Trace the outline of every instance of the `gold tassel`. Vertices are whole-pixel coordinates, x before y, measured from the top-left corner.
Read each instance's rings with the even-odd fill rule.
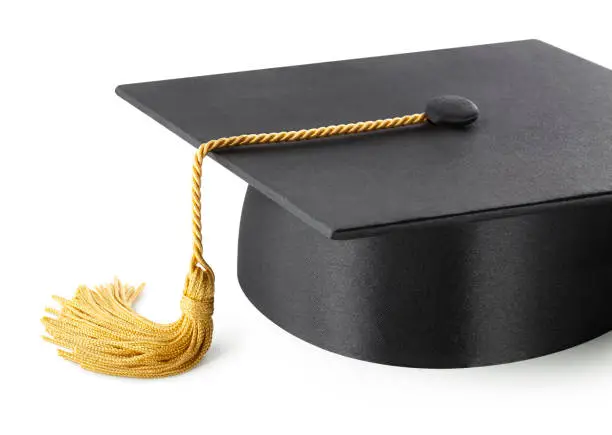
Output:
[[[181,305],[182,314],[179,320],[170,324],[159,324],[151,321],[134,312],[131,306],[144,286],[136,288],[123,284],[119,281],[92,289],[83,286],[79,287],[74,298],[70,300],[54,297],[62,306],[61,311],[46,309],[57,318],[43,318],[47,333],[54,338],[43,337],[48,341],[71,351],[58,349],[59,355],[80,365],[85,369],[105,374],[130,377],[147,378],[169,376],[189,370],[199,362],[210,346],[213,332],[212,314],[213,310],[213,281],[211,276],[200,268],[190,273]]]
[[[203,160],[207,153],[216,149],[243,145],[297,141],[358,133],[425,123],[427,119],[424,113],[400,117],[286,132],[242,135],[212,140],[199,146],[194,158],[192,184],[192,200],[193,254],[180,305],[182,314],[178,321],[168,324],[155,323],[137,314],[131,306],[142,290],[142,285],[137,288],[122,284],[118,279],[111,284],[91,289],[84,286],[79,287],[73,299],[69,300],[55,296],[61,307],[59,311],[48,307],[46,311],[55,317],[44,317],[42,321],[49,335],[43,338],[59,347],[58,352],[63,358],[77,363],[84,369],[110,375],[143,378],[163,377],[182,373],[197,365],[209,348],[212,340],[213,325],[212,318],[214,299],[214,273],[203,258],[201,227],[201,173]]]

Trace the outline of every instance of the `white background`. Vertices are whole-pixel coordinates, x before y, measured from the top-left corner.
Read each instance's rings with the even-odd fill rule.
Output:
[[[567,351],[534,360],[495,367],[460,370],[422,370],[381,366],[340,357],[302,342],[270,323],[249,304],[238,286],[235,269],[237,231],[245,183],[212,162],[204,162],[204,249],[218,276],[215,341],[204,363],[192,372],[173,378],[149,381],[113,378],[90,373],[57,357],[54,348],[40,339],[43,329],[39,321],[52,293],[70,297],[78,284],[106,282],[116,276],[133,283],[148,282],[137,310],[157,321],[171,321],[179,315],[179,300],[190,253],[190,170],[193,148],[114,95],[114,86],[125,83],[532,38],[541,39],[612,69],[612,34],[606,2],[442,1],[419,2],[217,1],[15,1],[3,1],[0,7],[0,402],[0,433],[120,434],[125,433],[455,433],[594,433],[610,433],[612,386],[612,334]]]

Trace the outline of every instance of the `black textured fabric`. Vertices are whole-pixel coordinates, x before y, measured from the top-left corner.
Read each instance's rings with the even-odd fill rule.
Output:
[[[388,231],[414,221],[494,211],[526,213],[535,204],[554,202],[585,196],[609,194],[612,186],[612,72],[606,69],[536,40],[499,44],[166,81],[123,86],[118,89],[119,94],[197,146],[207,139],[245,133],[298,129],[424,111],[428,101],[437,95],[454,94],[469,98],[480,107],[480,119],[466,131],[427,126],[298,144],[264,145],[216,152],[217,160],[305,222],[329,237],[350,238]]]

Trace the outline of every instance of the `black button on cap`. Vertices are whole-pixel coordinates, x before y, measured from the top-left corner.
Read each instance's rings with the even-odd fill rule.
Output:
[[[466,126],[476,121],[479,115],[479,110],[475,103],[468,99],[460,96],[452,95],[443,95],[431,99],[427,104],[425,113],[429,121],[434,125],[451,126]]]

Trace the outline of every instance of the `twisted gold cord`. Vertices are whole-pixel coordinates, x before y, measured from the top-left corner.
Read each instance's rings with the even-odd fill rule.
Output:
[[[420,113],[391,118],[328,126],[295,131],[271,133],[249,134],[214,139],[200,145],[196,153],[193,166],[192,189],[193,217],[192,221],[193,227],[193,248],[192,269],[198,263],[206,269],[210,270],[202,255],[201,214],[201,170],[204,157],[210,152],[216,149],[245,145],[264,144],[284,142],[291,142],[353,134],[420,124],[427,121],[426,113]]]
[[[192,178],[192,198],[193,252],[180,306],[182,314],[178,321],[168,324],[155,323],[137,314],[131,306],[142,290],[143,285],[136,288],[123,284],[117,280],[110,284],[92,288],[82,286],[78,288],[74,297],[70,300],[55,296],[54,298],[61,306],[61,310],[45,309],[52,317],[44,317],[42,321],[48,334],[44,339],[60,347],[58,354],[88,370],[109,375],[142,378],[164,377],[184,372],[197,365],[210,347],[213,329],[212,317],[214,301],[214,273],[202,256],[201,187],[202,163],[207,153],[216,149],[246,145],[300,141],[386,129],[424,123],[427,119],[424,113],[386,119],[329,126],[296,131],[240,135],[212,140],[202,144],[195,153]]]

